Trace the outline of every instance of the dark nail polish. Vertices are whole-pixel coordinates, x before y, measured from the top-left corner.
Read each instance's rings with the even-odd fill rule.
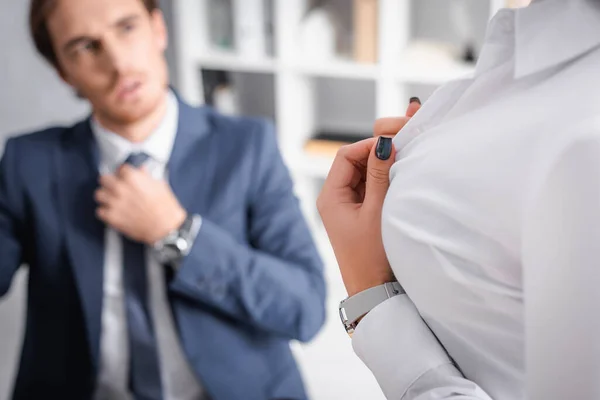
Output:
[[[378,140],[376,148],[376,155],[379,159],[384,161],[389,159],[391,155],[392,149],[392,138],[380,136]]]
[[[420,97],[411,97],[409,101],[409,103],[417,102],[417,103],[421,105],[422,104],[420,99],[418,98]]]

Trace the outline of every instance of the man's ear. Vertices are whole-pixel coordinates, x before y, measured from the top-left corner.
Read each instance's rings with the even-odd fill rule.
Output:
[[[168,44],[168,32],[163,12],[159,9],[155,9],[151,15],[151,22],[155,37],[157,45],[162,52],[166,51]]]

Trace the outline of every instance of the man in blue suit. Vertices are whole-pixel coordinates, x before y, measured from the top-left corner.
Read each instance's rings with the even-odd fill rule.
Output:
[[[14,390],[14,399],[114,399],[231,400],[306,399],[302,379],[289,347],[289,340],[309,341],[323,324],[325,288],[320,259],[292,191],[292,183],[278,151],[272,125],[257,119],[224,117],[206,108],[195,109],[182,102],[169,88],[164,52],[168,39],[163,18],[154,0],[32,0],[31,28],[36,47],[70,86],[93,106],[91,117],[71,127],[58,127],[9,139],[0,166],[0,297],[8,292],[15,271],[23,264],[30,266],[26,331],[19,371]]]

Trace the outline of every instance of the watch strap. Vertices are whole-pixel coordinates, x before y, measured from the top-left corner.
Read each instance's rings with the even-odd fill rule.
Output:
[[[347,329],[362,317],[378,305],[387,300],[397,295],[404,294],[405,292],[401,285],[397,282],[390,282],[366,290],[348,298],[340,303],[340,316]]]
[[[193,235],[194,227],[198,220],[202,218],[198,215],[192,214],[189,214],[184,221],[178,229],[180,237],[181,236],[183,236],[188,237]]]
[[[187,241],[187,245],[184,251],[183,250],[181,256],[186,256],[190,251],[193,244],[200,230],[202,223],[202,216],[195,214],[188,216],[182,225],[179,230],[179,237]]]
[[[153,245],[153,249],[159,261],[163,264],[168,264],[177,267],[180,260],[188,254],[200,230],[202,223],[202,217],[196,214],[188,215],[180,227],[172,232],[164,238]]]

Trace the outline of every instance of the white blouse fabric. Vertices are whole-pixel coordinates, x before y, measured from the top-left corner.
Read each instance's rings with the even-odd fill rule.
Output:
[[[473,77],[449,83],[438,90],[395,139],[397,154],[383,213],[383,241],[395,275],[407,292],[376,307],[360,323],[352,341],[355,351],[374,374],[388,399],[417,400],[449,399],[542,400],[600,400],[600,0],[543,0],[523,9],[502,10],[491,20],[486,40]]]

